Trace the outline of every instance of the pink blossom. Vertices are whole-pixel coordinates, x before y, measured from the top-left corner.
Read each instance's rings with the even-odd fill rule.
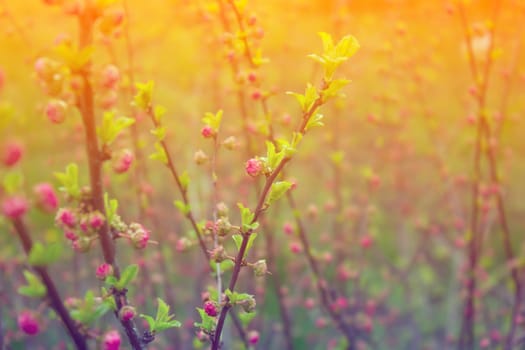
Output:
[[[373,243],[373,239],[370,235],[366,235],[361,238],[360,243],[361,247],[365,248],[365,249],[370,247]]]
[[[112,265],[106,263],[102,263],[96,270],[96,277],[101,280],[104,280],[109,276],[113,275],[113,269]]]
[[[252,345],[256,345],[258,342],[260,338],[259,332],[253,330],[248,333],[248,342]]]
[[[294,233],[294,228],[292,223],[286,222],[283,226],[283,230],[285,234],[290,235]]]
[[[129,305],[126,305],[122,307],[122,308],[119,312],[119,316],[121,320],[125,322],[130,320],[134,318],[136,315],[136,311],[134,307]]]
[[[113,164],[113,169],[115,172],[120,174],[128,171],[134,159],[134,154],[129,150],[124,150],[116,160]]]
[[[218,315],[218,311],[216,305],[211,301],[206,301],[204,304],[204,309],[205,313],[209,316],[214,317]]]
[[[262,161],[256,158],[250,158],[246,163],[245,167],[246,171],[250,176],[255,177],[261,174],[263,167]]]
[[[51,184],[47,183],[39,183],[34,188],[34,192],[37,197],[37,204],[43,211],[47,212],[51,212],[55,211],[58,207],[58,198],[54,189]]]
[[[34,335],[38,333],[40,330],[40,326],[38,321],[34,314],[30,311],[25,310],[27,311],[22,311],[19,315],[17,320],[19,329],[26,334],[30,335]]]
[[[64,234],[65,238],[71,241],[76,241],[78,238],[74,231],[66,230],[65,229]]]
[[[104,350],[119,350],[120,348],[121,340],[120,335],[117,330],[113,330],[108,332],[104,335],[103,346]]]
[[[132,223],[131,225],[130,223],[130,232],[128,233],[132,243],[136,249],[141,249],[145,248],[149,241],[150,237],[150,232],[146,229],[140,224],[136,223]]]
[[[60,100],[50,100],[46,106],[45,110],[45,114],[47,117],[52,123],[59,124],[65,121],[66,115],[67,105],[64,101]]]
[[[3,164],[8,167],[14,166],[21,159],[23,155],[24,149],[22,144],[16,141],[11,141],[5,145],[5,148],[3,156]]]
[[[75,213],[72,210],[68,208],[60,208],[55,218],[55,221],[59,226],[64,227],[74,228],[76,226],[77,220]]]
[[[13,196],[5,199],[2,204],[2,214],[8,218],[13,220],[21,217],[27,212],[28,208],[28,204],[25,198],[20,196]]]
[[[92,229],[96,230],[102,227],[105,221],[105,219],[103,215],[100,212],[96,211],[97,212],[92,212],[89,217],[89,224]]]
[[[106,88],[110,89],[114,88],[116,84],[119,80],[120,78],[120,74],[119,70],[116,66],[112,65],[107,65],[104,69],[102,73],[102,86]]]
[[[290,242],[290,249],[292,253],[300,253],[302,249],[301,245],[300,244],[296,242],[292,242],[291,244]]]
[[[203,127],[201,131],[201,135],[206,138],[210,138],[214,136],[215,134],[215,132],[211,126],[207,125]]]

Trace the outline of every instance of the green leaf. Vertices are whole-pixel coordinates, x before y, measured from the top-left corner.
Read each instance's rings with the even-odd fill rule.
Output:
[[[71,45],[65,43],[59,45],[55,47],[55,52],[66,65],[73,71],[78,71],[82,69],[90,61],[92,56],[94,52],[94,46],[88,46],[79,50],[79,49]]]
[[[74,198],[78,198],[80,194],[80,187],[78,181],[78,167],[75,163],[71,163],[66,166],[66,169],[64,173],[60,173],[58,172],[54,174],[61,184],[62,186],[58,189],[68,194]]]
[[[291,182],[285,181],[278,181],[280,182],[275,182],[272,186],[270,190],[270,192],[265,202],[265,205],[269,206],[270,205],[276,200],[280,198],[291,188],[292,184]]]
[[[18,289],[18,293],[27,297],[40,298],[46,295],[47,290],[44,284],[42,284],[39,278],[31,272],[24,269],[23,273],[28,285],[22,286]]]
[[[146,110],[151,107],[152,99],[152,94],[154,85],[154,81],[149,81],[145,83],[136,83],[137,92],[134,98],[133,104],[137,107]]]
[[[103,116],[102,126],[96,129],[101,139],[102,144],[109,145],[114,142],[114,141],[123,130],[132,125],[136,121],[132,118],[124,117],[120,117],[115,119],[114,112],[105,112]]]
[[[238,207],[239,207],[241,213],[241,217],[242,231],[245,232],[252,230],[252,231],[258,228],[259,224],[258,223],[253,221],[255,216],[255,214],[251,212],[252,211],[248,208],[243,206],[242,203],[238,203]]]
[[[166,127],[160,126],[156,128],[151,130],[151,134],[154,135],[158,142],[159,141],[163,141],[165,138],[167,131]]]
[[[214,114],[210,112],[205,113],[205,115],[202,120],[203,123],[209,126],[216,132],[220,131],[219,130],[222,119],[223,114],[223,110],[219,110],[218,112]]]
[[[197,312],[198,311],[201,318],[201,322],[197,323],[198,322],[194,323],[195,326],[200,328],[209,333],[210,332],[214,331],[216,321],[215,318],[208,315],[206,313],[202,308],[197,308]]]
[[[184,215],[188,215],[190,213],[191,209],[190,205],[185,204],[183,201],[179,200],[175,200],[174,203],[175,207]]]
[[[158,303],[157,312],[155,319],[152,317],[147,315],[141,314],[140,317],[146,319],[147,323],[148,323],[150,332],[154,332],[155,333],[163,331],[170,328],[176,327],[180,327],[181,323],[177,320],[173,320],[174,315],[169,315],[170,308],[161,298],[157,298]]]
[[[143,314],[140,314],[139,317],[144,318],[148,324],[150,332],[153,332],[155,329],[155,323],[156,325],[155,319],[151,316]]]
[[[309,119],[305,127],[305,131],[307,131],[311,128],[317,126],[324,126],[324,124],[321,120],[325,117],[322,114],[318,113],[316,113],[316,114],[309,118]]]
[[[188,188],[190,181],[190,177],[187,171],[183,171],[183,173],[179,176],[179,180],[184,191],[186,191]]]
[[[32,247],[30,252],[28,256],[28,261],[30,265],[35,266],[46,266],[60,259],[62,251],[62,247],[60,243],[53,243],[46,246],[39,242],[36,242]]]
[[[340,91],[342,88],[350,83],[350,80],[344,79],[335,79],[337,80],[332,80],[327,88],[322,91],[323,101],[327,101],[329,99],[333,97],[339,96],[340,97],[344,97],[344,94],[340,93]]]
[[[118,200],[116,199],[109,199],[109,197],[108,192],[104,193],[104,201],[107,220],[110,224],[112,222],[115,217],[117,213],[118,207]]]
[[[150,155],[149,158],[153,160],[158,160],[167,165],[168,163],[168,159],[167,154],[163,146],[158,142],[157,141],[154,145],[156,150],[156,152]]]
[[[254,233],[251,233],[248,239],[248,241],[245,252],[243,258],[244,259],[253,245],[253,243],[258,234]],[[235,234],[233,235],[232,236],[232,240],[233,239],[237,248],[237,250],[240,250],[241,244],[242,244],[243,236],[239,234]]]
[[[20,172],[16,171],[10,171],[4,176],[3,181],[3,186],[7,194],[13,194],[17,192],[21,187],[23,183],[23,176]]]
[[[244,312],[240,312],[239,311],[238,316],[244,328],[247,328],[252,320],[255,318],[256,314],[256,312],[250,312],[252,313]]]
[[[158,105],[154,107],[154,110],[153,117],[156,123],[160,124],[162,121],[163,116],[166,114],[167,110],[164,106]]]
[[[122,271],[120,278],[116,284],[115,283],[115,288],[119,290],[121,290],[125,288],[130,284],[137,275],[139,269],[137,264],[133,264],[128,266]]]

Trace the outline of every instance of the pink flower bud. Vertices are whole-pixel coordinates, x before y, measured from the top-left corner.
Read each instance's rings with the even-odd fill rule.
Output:
[[[260,338],[259,332],[253,330],[249,332],[247,336],[248,340],[248,342],[252,345],[256,345],[258,342]]]
[[[124,305],[119,312],[119,318],[123,321],[125,322],[130,320],[134,318],[136,315],[136,311],[134,307],[129,305]]]
[[[254,83],[257,81],[257,73],[255,72],[250,72],[247,77],[249,82]]]
[[[68,208],[60,208],[55,218],[55,221],[58,226],[62,227],[73,228],[76,226],[77,220],[75,213],[70,209]]]
[[[211,126],[207,125],[203,127],[201,131],[201,135],[206,138],[210,138],[214,136],[215,136],[215,132]]]
[[[261,91],[260,90],[256,90],[251,94],[251,98],[254,100],[258,100],[261,99],[263,95]]]
[[[204,310],[207,315],[212,317],[216,317],[218,315],[218,311],[216,306],[214,302],[210,301],[206,301],[204,304]]]
[[[283,226],[283,230],[285,234],[290,235],[294,233],[294,229],[293,224],[289,223],[291,222],[285,222]]]
[[[120,79],[120,74],[119,70],[116,66],[112,65],[107,65],[104,69],[102,73],[102,79],[101,83],[104,88],[110,89],[114,88]]]
[[[14,196],[5,198],[2,204],[2,214],[6,217],[12,220],[17,219],[24,215],[28,209],[28,204],[25,198],[20,196]]]
[[[98,211],[90,213],[89,218],[89,225],[92,229],[96,230],[102,227],[105,221],[105,219],[103,215],[99,212]]]
[[[40,329],[40,326],[38,321],[34,314],[30,311],[26,310],[21,312],[18,316],[17,320],[19,329],[24,333],[28,335],[34,335],[38,333]]]
[[[113,164],[113,170],[117,173],[119,174],[124,173],[128,171],[134,159],[134,154],[129,150],[123,150],[119,157],[116,160]]]
[[[263,169],[263,165],[262,161],[257,158],[251,158],[246,162],[245,169],[249,176],[255,177],[261,174]]]
[[[119,350],[120,348],[121,340],[120,335],[117,330],[113,330],[108,332],[104,335],[103,345],[103,349],[106,350]]]
[[[136,223],[132,223],[129,227],[129,233],[128,233],[131,241],[134,247],[138,249],[142,249],[146,247],[150,238],[150,232],[146,229],[140,224]]]
[[[290,250],[291,252],[296,254],[301,252],[302,248],[300,244],[296,242],[292,242],[291,244],[290,242]]]
[[[34,188],[34,192],[37,198],[37,204],[43,211],[48,212],[54,212],[58,207],[58,198],[54,189],[51,184],[47,183],[39,183]]]
[[[64,234],[65,238],[71,241],[76,241],[78,238],[74,231],[66,230],[65,229]]]
[[[23,146],[20,142],[13,141],[6,144],[3,156],[3,164],[8,167],[14,166],[20,160],[22,156],[24,151]]]
[[[370,235],[366,235],[361,238],[360,243],[361,247],[365,248],[366,249],[370,247],[373,243],[373,239]]]
[[[114,272],[112,265],[106,263],[102,263],[96,270],[96,277],[101,280],[104,281],[108,276],[112,276]]]
[[[66,117],[67,105],[63,100],[54,99],[48,102],[45,109],[45,114],[49,120],[53,123],[58,124],[63,123]]]

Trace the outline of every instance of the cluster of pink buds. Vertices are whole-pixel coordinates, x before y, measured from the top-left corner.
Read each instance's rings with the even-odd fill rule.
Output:
[[[112,276],[114,272],[113,266],[111,264],[103,263],[96,268],[96,277],[100,280],[104,281],[107,277]]]
[[[97,211],[88,212],[86,213],[73,209],[65,207],[59,209],[55,217],[55,221],[57,225],[64,230],[64,236],[73,243],[71,244],[75,250],[81,252],[86,252],[91,248],[92,242],[96,239],[98,230],[104,225],[105,221],[104,215]]]
[[[131,223],[128,228],[126,233],[134,247],[138,249],[142,249],[146,247],[149,241],[150,237],[150,232],[140,224],[136,223]]]

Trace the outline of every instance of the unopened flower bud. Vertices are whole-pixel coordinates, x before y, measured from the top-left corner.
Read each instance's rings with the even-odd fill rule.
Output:
[[[104,335],[103,344],[103,349],[106,350],[119,350],[120,348],[121,340],[120,335],[117,330],[113,330],[108,332]]]
[[[197,165],[201,165],[206,163],[208,160],[208,156],[201,150],[199,150],[195,152],[194,156],[194,160]]]
[[[238,145],[237,139],[233,136],[229,136],[231,137],[227,137],[222,143],[226,149],[230,150],[234,150]]]
[[[259,260],[253,264],[253,269],[256,277],[264,277],[267,273],[268,272],[266,260],[262,259],[263,260]]]
[[[119,312],[119,318],[123,321],[125,322],[130,320],[134,318],[136,315],[136,311],[134,307],[129,305],[124,305]]]
[[[204,310],[207,315],[212,317],[216,317],[218,315],[218,311],[216,306],[214,302],[210,301],[206,301],[204,304]]]
[[[112,276],[114,272],[113,267],[111,264],[103,263],[97,268],[96,273],[96,277],[101,280],[104,281],[108,276]]]
[[[238,303],[242,308],[245,312],[250,313],[254,311],[255,311],[256,306],[256,302],[254,298],[251,295],[250,297],[243,300]]]
[[[261,174],[263,170],[263,163],[260,159],[256,158],[251,158],[253,159],[250,159],[246,162],[245,169],[248,175],[255,177]]]
[[[18,316],[17,320],[19,329],[24,333],[28,335],[33,335],[37,334],[40,330],[40,326],[38,320],[35,316],[33,312],[26,310],[27,311],[22,311]]]
[[[227,205],[223,202],[219,202],[216,207],[217,209],[217,215],[220,217],[227,217],[228,215],[229,210]]]

